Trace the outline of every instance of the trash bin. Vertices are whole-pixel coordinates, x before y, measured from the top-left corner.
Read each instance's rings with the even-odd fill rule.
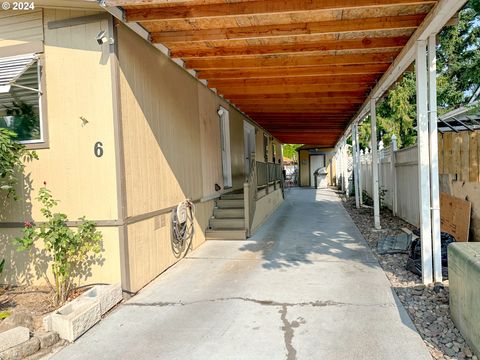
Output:
[[[317,189],[322,189],[327,188],[328,184],[327,179],[327,175],[328,173],[326,168],[325,167],[321,167],[314,171],[315,187]]]

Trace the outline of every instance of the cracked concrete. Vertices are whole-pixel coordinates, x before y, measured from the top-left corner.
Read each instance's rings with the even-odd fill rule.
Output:
[[[346,213],[335,194],[327,190],[293,189],[288,192],[285,203],[249,241],[209,241],[162,275],[76,342],[55,355],[53,359],[203,359],[207,360],[246,359],[283,359],[292,360],[315,359],[422,360],[431,358],[405,311],[390,288],[389,283],[358,230]]]

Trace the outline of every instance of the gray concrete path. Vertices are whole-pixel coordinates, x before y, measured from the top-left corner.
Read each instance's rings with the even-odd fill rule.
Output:
[[[57,353],[54,359],[206,359],[210,360],[245,359],[295,359],[384,360],[388,359],[417,360],[432,359],[405,311],[394,294],[386,277],[360,233],[342,206],[337,196],[331,190],[287,189],[285,203],[249,241],[209,241],[161,276],[72,345]]]

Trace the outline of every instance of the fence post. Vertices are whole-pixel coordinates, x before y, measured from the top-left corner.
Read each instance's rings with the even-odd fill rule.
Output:
[[[398,215],[397,214],[397,202],[398,200],[397,187],[396,166],[395,168],[396,162],[396,157],[395,153],[397,150],[397,139],[394,133],[391,138],[391,163],[390,161],[391,169],[390,167],[392,182],[392,211],[394,216]]]

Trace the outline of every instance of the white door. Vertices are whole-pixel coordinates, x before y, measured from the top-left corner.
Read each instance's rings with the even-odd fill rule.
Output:
[[[255,132],[255,127],[246,121],[244,121],[244,145],[245,167],[245,174],[247,177],[250,172],[251,154],[255,153],[256,149]]]
[[[232,179],[231,161],[230,142],[229,118],[229,114],[227,110],[221,107],[220,106],[219,112],[220,120],[221,142],[222,167],[224,184],[224,188],[231,188],[233,184]]]
[[[325,167],[325,155],[311,155],[310,158],[310,186],[313,187],[315,186],[315,182],[314,173],[318,168]]]

